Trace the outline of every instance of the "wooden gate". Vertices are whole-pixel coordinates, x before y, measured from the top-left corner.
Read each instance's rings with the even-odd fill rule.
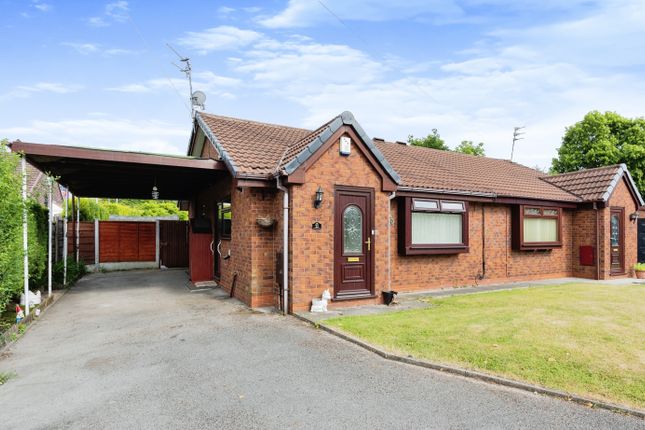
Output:
[[[159,222],[160,250],[160,264],[166,267],[188,267],[188,221],[162,221]]]

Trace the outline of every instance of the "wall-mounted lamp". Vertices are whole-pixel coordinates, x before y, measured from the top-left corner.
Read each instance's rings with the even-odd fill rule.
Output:
[[[319,186],[315,194],[314,207],[315,209],[320,208],[321,205],[323,200],[323,196],[324,194],[322,188]]]
[[[631,222],[637,222],[639,218],[639,212],[637,211],[632,213],[631,213],[629,217]]]
[[[151,196],[153,200],[158,200],[159,198],[159,192],[155,184],[152,189]]]

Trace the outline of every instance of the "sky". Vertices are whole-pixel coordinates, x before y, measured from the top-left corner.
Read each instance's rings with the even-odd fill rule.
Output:
[[[0,139],[177,154],[185,154],[191,129],[188,84],[184,74],[172,63],[180,63],[167,44],[192,61],[194,88],[207,94],[206,111],[210,113],[313,129],[345,110],[350,110],[369,135],[392,141],[427,135],[435,128],[451,148],[463,140],[484,142],[487,155],[509,159],[514,126],[525,126],[523,138],[516,144],[514,160],[529,166],[547,168],[556,154],[566,127],[582,119],[590,110],[613,111],[628,117],[645,116],[645,1],[641,0],[345,0],[197,1],[102,1],[0,0]]]

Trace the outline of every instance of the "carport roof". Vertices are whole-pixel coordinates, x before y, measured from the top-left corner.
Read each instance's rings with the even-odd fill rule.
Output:
[[[172,200],[190,199],[196,191],[215,183],[228,173],[223,162],[217,160],[182,156],[90,148],[70,146],[29,143],[17,141],[10,144],[12,151],[24,154],[28,160],[42,171],[57,177],[58,182],[67,187],[77,196],[150,199],[152,187],[156,184],[160,194],[160,198]]]

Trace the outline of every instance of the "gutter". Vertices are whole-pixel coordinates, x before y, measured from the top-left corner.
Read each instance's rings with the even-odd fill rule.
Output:
[[[442,194],[471,196],[492,198],[494,199],[498,197],[498,195],[494,193],[464,191],[454,190],[434,189],[414,187],[405,187],[399,186],[398,191],[410,192],[431,193]]]
[[[288,312],[289,274],[288,272],[289,268],[289,245],[288,241],[289,235],[289,192],[287,188],[282,185],[279,176],[276,179],[276,185],[277,189],[283,192],[283,313],[285,316]]]

